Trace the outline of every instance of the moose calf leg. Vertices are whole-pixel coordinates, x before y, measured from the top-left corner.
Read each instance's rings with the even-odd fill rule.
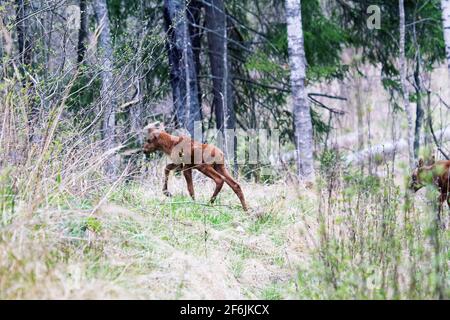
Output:
[[[190,195],[193,200],[195,200],[195,196],[193,184],[192,175],[192,169],[185,169],[183,172],[183,174],[185,178],[187,184],[187,188]]]
[[[212,166],[208,165],[207,165],[196,168],[198,169],[198,170],[210,178],[213,179],[216,184],[216,186],[213,194],[210,200],[211,205],[215,200],[218,194],[221,190],[223,186],[224,182],[224,178],[218,173],[214,170]]]
[[[170,173],[170,171],[174,170],[175,169],[179,170],[182,166],[181,164],[177,164],[171,163],[166,166],[164,171],[165,175],[165,178],[163,186],[163,194],[168,197],[170,197],[172,196],[170,192],[168,190],[168,181]]]
[[[449,225],[450,219],[449,221],[450,216],[448,213],[444,219],[445,223],[445,224]],[[450,210],[450,196],[448,193],[446,199],[447,200],[447,204]]]
[[[439,204],[437,216],[437,223],[439,227],[443,228],[445,227],[443,222],[441,218],[441,216],[443,209],[443,204],[446,199],[448,203],[448,199],[446,194],[441,194],[439,198]]]
[[[214,167],[216,171],[224,177],[225,181],[231,188],[238,197],[239,198],[242,205],[244,211],[247,211],[248,209],[244,196],[244,195],[240,186],[231,176],[228,172],[223,164],[216,164]]]

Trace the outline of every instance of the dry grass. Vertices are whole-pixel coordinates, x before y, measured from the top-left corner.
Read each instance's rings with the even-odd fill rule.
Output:
[[[0,298],[12,299],[21,298],[84,298],[93,299],[116,298],[174,299],[178,298],[201,299],[228,299],[278,297],[287,296],[294,285],[297,264],[303,260],[312,245],[299,233],[303,218],[297,208],[290,205],[296,198],[296,194],[284,185],[266,186],[248,184],[243,187],[252,197],[250,204],[255,208],[248,216],[240,210],[234,194],[227,190],[219,200],[219,205],[212,207],[200,204],[209,197],[211,184],[200,181],[196,184],[200,203],[193,203],[185,196],[176,191],[173,199],[162,198],[154,180],[141,185],[124,185],[122,190],[116,190],[107,201],[92,213],[93,204],[80,211],[78,203],[71,203],[67,198],[38,209],[31,220],[15,218],[13,223],[2,230],[0,274]],[[172,189],[181,188],[182,179],[173,179]]]
[[[401,197],[395,197],[396,187],[381,185],[382,191],[360,202],[360,208],[355,204],[362,189],[345,190],[343,180],[332,191],[332,197],[327,197],[328,186],[318,184],[319,190],[298,190],[297,186],[282,184],[265,185],[245,183],[243,187],[252,208],[249,215],[243,212],[234,193],[227,188],[219,198],[216,206],[205,205],[212,191],[212,183],[196,176],[197,202],[192,202],[186,194],[183,177],[172,177],[169,188],[176,195],[172,198],[162,197],[160,177],[144,177],[139,181],[118,183],[112,191],[107,187],[86,193],[83,199],[64,192],[50,201],[41,204],[31,217],[23,214],[20,200],[15,207],[15,214],[3,225],[0,234],[0,299],[129,299],[262,299],[333,298],[438,298],[437,283],[442,284],[446,298],[449,281],[445,260],[439,264],[444,268],[439,274],[429,262],[436,259],[426,204],[420,200],[410,220],[418,225],[405,225]],[[442,253],[448,252],[448,233],[439,233]],[[417,288],[410,289],[413,273]],[[379,201],[391,197],[397,204]],[[388,234],[380,234],[384,222]],[[416,270],[411,270],[413,259]]]

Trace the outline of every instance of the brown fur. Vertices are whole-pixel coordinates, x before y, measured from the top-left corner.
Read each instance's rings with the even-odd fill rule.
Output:
[[[447,201],[448,206],[450,207],[450,199],[449,195],[450,185],[450,161],[448,160],[434,161],[434,159],[427,165],[425,165],[423,160],[420,158],[418,166],[412,173],[411,182],[410,188],[416,192],[423,187],[428,184],[434,184],[438,188],[440,192],[439,201],[439,209],[438,218],[440,221],[440,213],[441,213],[444,201]]]
[[[187,188],[191,197],[195,200],[194,190],[192,176],[192,170],[196,169],[214,181],[216,185],[214,192],[209,203],[213,204],[224,183],[227,183],[239,198],[244,210],[247,211],[247,205],[240,185],[231,176],[228,172],[225,166],[223,152],[218,148],[212,145],[200,143],[185,136],[177,136],[171,135],[153,125],[149,125],[145,129],[147,136],[142,150],[147,154],[159,150],[163,152],[170,157],[172,163],[168,164],[165,169],[165,176],[163,192],[166,196],[170,196],[167,186],[169,175],[172,170],[182,171],[187,183]]]

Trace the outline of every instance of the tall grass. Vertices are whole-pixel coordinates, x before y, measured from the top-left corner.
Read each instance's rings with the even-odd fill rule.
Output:
[[[312,265],[305,269],[300,269],[298,279],[301,297],[343,299],[448,299],[450,279],[448,275],[449,251],[449,232],[437,225],[437,192],[431,185],[427,188],[425,205],[415,200],[409,191],[395,184],[393,175],[388,165],[385,169],[386,177],[380,178],[366,175],[359,171],[348,171],[338,167],[338,160],[335,156],[329,164],[325,162],[322,179],[318,184],[319,205],[317,214],[319,243],[313,253]]]

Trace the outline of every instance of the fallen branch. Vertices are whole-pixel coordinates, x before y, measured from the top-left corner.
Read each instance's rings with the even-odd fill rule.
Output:
[[[407,141],[404,139],[400,139],[395,142],[391,143],[378,144],[370,148],[365,149],[361,151],[357,152],[351,154],[346,157],[345,161],[347,165],[354,164],[361,164],[370,157],[375,157],[380,156],[386,159],[391,158],[396,151],[401,151],[407,149],[408,145]],[[437,143],[437,136],[442,136],[442,142],[450,140],[450,130],[444,129],[434,133],[433,130],[432,136],[433,140],[436,139],[434,143]],[[437,145],[439,151],[448,159],[443,150],[439,150],[441,147]]]
[[[401,139],[394,142],[382,143],[360,151],[348,154],[344,159],[344,161],[347,166],[352,165],[357,165],[362,163],[366,161],[370,158],[379,157],[392,160],[394,153],[399,151],[406,150],[408,146],[406,139]],[[442,142],[450,141],[450,130],[443,129],[436,132],[433,131],[431,136],[426,138],[433,138],[438,149],[445,158],[450,160],[440,146],[439,147],[437,136],[442,136]],[[292,160],[296,157],[296,151],[291,151],[280,155],[280,159],[283,163],[287,163]],[[338,148],[340,146],[334,146]]]

